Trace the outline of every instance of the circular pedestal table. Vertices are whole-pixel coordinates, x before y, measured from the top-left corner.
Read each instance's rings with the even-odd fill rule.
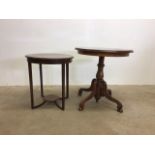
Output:
[[[96,78],[93,79],[89,88],[83,88],[79,89],[78,95],[81,96],[83,91],[89,91],[91,92],[85,99],[81,101],[79,105],[79,109],[80,111],[84,109],[85,103],[92,98],[95,97],[96,101],[97,103],[101,97],[105,97],[111,101],[117,104],[117,111],[119,112],[123,112],[123,108],[122,103],[113,97],[112,96],[112,91],[106,87],[108,86],[104,80],[104,74],[103,70],[105,57],[123,57],[130,56],[128,55],[134,51],[130,50],[114,49],[106,49],[88,48],[75,48],[78,52],[80,54],[90,56],[95,56],[99,57],[98,68],[96,75]]]

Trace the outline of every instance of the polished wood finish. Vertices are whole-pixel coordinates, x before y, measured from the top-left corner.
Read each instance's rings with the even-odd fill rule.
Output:
[[[122,57],[129,56],[129,54],[133,52],[132,50],[128,50],[116,49],[108,49],[104,48],[106,49],[102,48],[104,49],[96,48],[74,48],[79,51],[77,52],[80,54],[91,56],[95,56],[106,57]]]
[[[112,96],[112,91],[107,88],[107,85],[105,81],[104,80],[104,71],[103,73],[104,63],[105,57],[119,57],[130,56],[128,55],[134,51],[130,50],[126,50],[110,49],[101,49],[83,48],[76,48],[76,51],[77,49],[79,54],[80,54],[92,56],[97,56],[99,57],[98,68],[96,75],[96,78],[92,80],[91,85],[89,88],[83,88],[79,89],[78,95],[81,96],[83,91],[89,91],[91,92],[85,99],[80,102],[79,106],[79,110],[81,111],[84,109],[85,105],[86,102],[92,98],[95,97],[97,103],[101,97],[105,97],[111,101],[117,104],[117,111],[121,113],[123,112],[123,107],[122,103],[113,97]]]
[[[47,53],[45,54],[34,54],[26,55],[26,56],[28,63],[29,78],[30,88],[31,106],[32,110],[33,109],[37,108],[43,105],[47,102],[53,102],[57,105],[56,106],[63,110],[65,109],[65,99],[69,97],[69,63],[72,62],[73,57],[69,55],[61,54]],[[61,65],[62,79],[62,93],[61,97],[53,95],[44,96],[43,78],[42,65],[45,64],[59,64]],[[43,102],[37,105],[34,105],[34,101],[33,84],[32,68],[32,64],[35,63],[39,64],[40,82],[41,97],[43,98]],[[59,105],[57,101],[60,100],[62,101],[62,106]],[[66,86],[65,83],[65,75],[66,77]],[[65,94],[65,90],[66,88],[66,92]],[[66,69],[66,74],[65,72]]]

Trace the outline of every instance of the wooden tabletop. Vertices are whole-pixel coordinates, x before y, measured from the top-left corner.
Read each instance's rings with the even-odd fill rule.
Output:
[[[51,59],[49,60],[54,59],[72,59],[73,57],[74,56],[64,54],[52,53],[40,53],[38,54],[34,54],[26,55],[27,58],[44,59]]]
[[[75,48],[78,52],[80,54],[93,56],[97,56],[106,57],[104,56],[109,57],[120,57],[129,56],[129,54],[133,52],[133,50],[123,49],[112,49],[108,48],[110,49],[102,48]]]
[[[51,53],[41,53],[37,54],[32,54],[26,55],[26,57],[29,62],[36,63],[51,64],[55,64],[70,63],[72,61],[73,57],[73,56],[65,54]]]

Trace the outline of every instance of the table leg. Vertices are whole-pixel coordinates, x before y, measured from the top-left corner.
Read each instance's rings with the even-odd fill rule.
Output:
[[[31,102],[31,106],[32,110],[34,106],[34,101],[33,88],[33,83],[32,70],[32,66],[31,62],[28,62],[28,65],[29,77],[30,91]]]
[[[81,101],[79,105],[79,109],[80,111],[84,110],[85,103],[89,100],[95,96],[96,90],[96,81],[95,79],[92,83],[92,84],[91,88],[92,86],[92,91],[85,99]]]
[[[69,63],[66,63],[66,99],[69,98]]]
[[[81,102],[79,105],[79,111],[85,110],[84,109],[85,103],[89,100],[94,97],[94,93],[93,92],[91,93],[82,101]]]
[[[62,67],[62,110],[65,110],[65,64],[63,62]]]
[[[42,64],[39,64],[40,78],[40,87],[41,93],[41,97],[44,97],[43,82],[43,77],[42,68]]]
[[[35,106],[34,104],[34,100],[33,87],[33,82],[32,69],[32,63],[30,62],[28,62],[28,65],[29,77],[30,90],[31,104],[31,109],[34,109],[39,107],[45,104],[45,101],[44,101],[40,104]]]

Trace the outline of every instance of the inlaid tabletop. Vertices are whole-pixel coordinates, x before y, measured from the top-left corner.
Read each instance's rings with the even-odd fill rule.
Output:
[[[120,49],[104,48],[74,48],[79,51],[77,52],[80,54],[94,56],[101,56],[105,57],[103,56],[112,57],[117,57],[128,56],[131,52],[132,54],[133,50],[125,49]]]

